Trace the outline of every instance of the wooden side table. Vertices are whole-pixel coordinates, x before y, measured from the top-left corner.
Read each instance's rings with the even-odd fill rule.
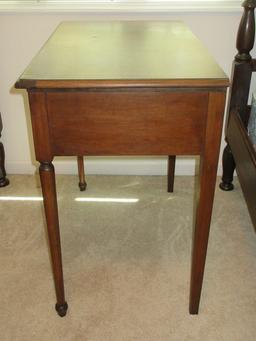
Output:
[[[199,41],[182,22],[70,22],[62,23],[31,63],[15,85],[28,90],[36,158],[40,163],[40,174],[52,261],[57,301],[56,310],[60,316],[65,316],[67,309],[67,304],[65,299],[54,168],[52,162],[54,156],[96,155],[94,156],[129,155],[200,155],[200,168],[198,185],[196,191],[197,196],[194,229],[189,312],[194,315],[198,313],[213,203],[226,91],[228,80],[226,76]]]
[[[5,161],[5,156],[4,147],[2,142],[0,142],[0,187],[4,187],[8,185],[9,184],[9,180],[6,177],[6,172],[4,163]],[[0,115],[0,138],[1,136],[1,135],[3,127],[1,115],[1,112]]]

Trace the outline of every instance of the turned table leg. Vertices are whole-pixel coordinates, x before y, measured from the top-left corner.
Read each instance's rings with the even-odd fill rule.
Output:
[[[44,206],[47,225],[48,236],[54,279],[57,302],[55,307],[58,314],[62,317],[66,315],[67,310],[68,306],[65,300],[63,274],[62,266],[61,247],[59,227],[57,202],[56,191],[54,165],[50,162],[41,162],[39,169],[41,182],[44,201]]]
[[[232,152],[229,145],[227,144],[223,152],[222,161],[223,170],[222,181],[219,186],[222,190],[227,191],[233,190],[234,186],[232,182],[233,182],[233,176],[235,168],[235,162],[233,157]]]
[[[79,179],[79,183],[78,185],[80,189],[80,191],[85,191],[87,186],[87,184],[85,180],[84,162],[84,160],[83,156],[77,156],[78,171]]]

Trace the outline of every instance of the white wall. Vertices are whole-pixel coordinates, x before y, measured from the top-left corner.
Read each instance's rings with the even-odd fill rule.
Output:
[[[6,157],[6,168],[8,173],[34,173],[36,163],[33,150],[28,106],[25,91],[15,90],[13,86],[15,82],[41,46],[59,23],[64,20],[148,20],[152,19],[177,20],[185,21],[206,46],[226,73],[230,75],[232,61],[236,52],[235,47],[236,34],[241,15],[241,13],[203,13],[143,14],[96,14],[60,14],[46,13],[42,14],[34,13],[26,14],[0,14],[0,40],[1,44],[0,65],[0,106],[4,127],[2,138],[5,147]],[[86,163],[86,172],[97,174],[166,174],[166,158],[90,158]],[[57,173],[76,173],[75,158],[57,159],[55,163]],[[177,161],[176,174],[193,174],[194,162],[189,158],[182,158]]]

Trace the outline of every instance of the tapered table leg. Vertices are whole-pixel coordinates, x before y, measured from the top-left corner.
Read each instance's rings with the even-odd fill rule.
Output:
[[[191,270],[190,303],[189,310],[191,314],[198,314],[201,293],[204,271],[207,249],[210,226],[210,222],[212,210],[213,199],[215,186],[215,182],[213,178],[213,175],[208,173],[204,160],[201,160],[200,171],[197,187],[196,200],[195,224],[193,234],[192,261]]]
[[[41,163],[39,169],[41,182],[44,201],[44,205],[47,227],[49,243],[55,287],[57,302],[55,307],[58,314],[62,317],[66,315],[67,310],[68,306],[65,300],[64,288],[63,275],[62,265],[61,248],[59,227],[58,214],[57,199],[56,194],[55,175],[53,163],[49,162],[50,163]]]
[[[190,301],[189,310],[191,314],[197,314],[198,312],[202,286],[209,234],[214,195],[215,189],[217,169],[222,126],[224,106],[225,94],[216,92],[209,95],[208,115],[204,145],[200,159],[199,177],[197,183],[195,195],[195,213],[193,237],[191,273],[190,292]]]
[[[167,191],[169,192],[173,192],[174,184],[175,165],[176,160],[176,156],[170,155],[168,157],[168,167],[167,184],[168,182]]]
[[[80,191],[85,191],[87,186],[87,184],[85,180],[84,162],[84,160],[83,156],[77,156],[78,171],[79,179],[79,183],[78,185],[80,189]]]

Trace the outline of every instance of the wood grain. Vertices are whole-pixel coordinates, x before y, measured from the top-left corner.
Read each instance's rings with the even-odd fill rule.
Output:
[[[216,83],[223,85],[227,83],[227,77],[206,49],[184,23],[177,21],[163,21],[159,22],[149,21],[125,21],[121,22],[114,21],[110,22],[62,22],[27,68],[16,85],[18,87],[30,88],[35,87],[39,88],[58,87],[67,88],[101,86],[123,86],[128,84],[132,86],[143,86],[147,83],[156,86],[162,86],[164,81],[168,85],[173,85],[181,82],[182,87],[188,81],[202,84],[207,80],[208,85]]]
[[[238,175],[239,181],[241,185],[250,215],[250,216],[255,227],[256,227],[256,207],[255,203],[256,183],[256,154],[251,142],[248,137],[247,132],[245,128],[239,115],[235,112],[230,112],[230,120],[227,132],[227,138],[231,147],[232,153],[236,162],[236,168]]]
[[[198,196],[193,245],[193,254],[191,275],[190,312],[194,314],[198,312],[211,217],[225,98],[228,79],[203,46],[184,24],[177,22],[146,22],[114,22],[62,23],[31,63],[15,86],[28,89],[36,157],[40,164],[40,172],[52,261],[57,300],[56,308],[60,316],[65,316],[67,308],[64,293],[54,169],[51,162],[54,156],[79,155],[80,170],[83,174],[82,155],[173,155],[169,160],[169,176],[174,174],[175,155],[200,155],[201,165],[197,192]],[[168,186],[171,191],[173,183],[169,182]]]
[[[47,93],[49,126],[54,155],[153,155],[200,154],[203,141],[203,134],[206,118],[208,95],[203,92],[152,92],[132,90],[128,92],[112,92],[108,93],[100,92],[95,93],[81,92],[71,92],[65,93],[59,92]]]
[[[195,206],[196,210],[195,214],[193,240],[191,273],[190,292],[190,303],[189,310],[191,314],[197,314],[198,312],[205,264],[210,226],[215,188],[218,161],[223,119],[223,109],[225,102],[225,93],[210,93],[209,100],[207,123],[205,133],[204,147],[200,157],[200,165],[199,178],[197,183],[195,199],[196,197]]]
[[[50,248],[51,257],[55,286],[56,296],[57,300],[56,309],[61,316],[65,316],[67,308],[67,304],[65,300],[64,288],[63,275],[62,265],[61,246],[58,215],[57,198],[55,182],[55,175],[53,163],[41,163],[39,169],[40,176],[44,201],[45,214],[47,223],[48,237],[49,244]]]

